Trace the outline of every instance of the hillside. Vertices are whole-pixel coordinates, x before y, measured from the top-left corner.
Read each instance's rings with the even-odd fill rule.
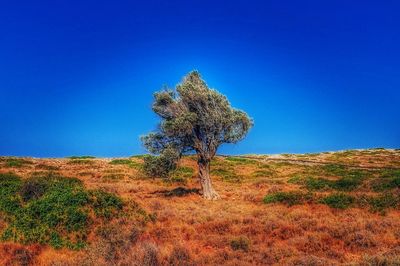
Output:
[[[211,173],[215,187],[223,199],[216,201],[206,201],[199,196],[195,157],[184,157],[171,179],[148,178],[141,171],[142,157],[100,159],[88,156],[57,159],[0,157],[0,213],[0,231],[3,240],[0,244],[0,265],[261,265],[400,265],[400,150],[371,149],[312,154],[250,155],[235,157],[218,156],[212,163]],[[51,211],[57,211],[56,218],[42,215]],[[37,221],[45,221],[47,227],[43,228]],[[62,203],[58,197],[66,197]],[[47,232],[55,237],[46,237]],[[9,209],[13,203],[17,207]],[[73,200],[79,196],[81,201]]]

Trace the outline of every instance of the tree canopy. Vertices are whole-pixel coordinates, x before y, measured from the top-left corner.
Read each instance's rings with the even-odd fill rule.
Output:
[[[215,90],[208,87],[204,80],[201,79],[200,73],[192,70],[174,90],[170,89],[165,89],[154,94],[154,101],[152,109],[161,119],[158,130],[147,135],[141,138],[145,146],[152,154],[163,154],[164,152],[173,150],[180,155],[194,151],[198,155],[199,168],[203,165],[208,168],[210,160],[214,157],[219,146],[224,143],[235,143],[243,139],[254,123],[245,112],[231,107],[231,105],[226,97]]]

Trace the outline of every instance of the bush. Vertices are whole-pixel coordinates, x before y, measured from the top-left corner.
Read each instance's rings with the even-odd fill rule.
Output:
[[[327,189],[333,186],[333,181],[327,180],[328,179],[318,178],[308,177],[305,181],[305,185],[307,189],[312,190],[322,190]]]
[[[392,194],[384,194],[379,196],[370,198],[368,201],[371,207],[371,210],[375,212],[379,212],[384,213],[386,209],[391,208],[395,208],[398,206],[399,202],[399,198],[395,196]]]
[[[24,166],[33,164],[33,162],[22,158],[11,157],[9,158],[5,158],[5,165],[6,167],[10,167],[19,168]]]
[[[85,189],[81,181],[77,179],[51,175],[39,177],[34,177],[24,180],[12,174],[2,174],[0,177],[0,214],[5,216],[5,219],[8,224],[1,235],[1,240],[8,240],[26,244],[34,243],[49,244],[56,248],[67,247],[75,249],[83,247],[85,243],[92,222],[95,217],[102,219],[115,217],[122,208],[122,201],[114,195],[105,192],[95,191],[89,191]]]
[[[295,205],[301,204],[305,202],[311,201],[313,197],[312,194],[307,193],[307,194],[297,191],[292,191],[290,192],[278,192],[267,195],[265,197],[262,201],[266,204],[275,203],[279,202],[284,203],[290,206]]]
[[[345,209],[349,207],[353,204],[354,200],[354,197],[347,195],[343,193],[334,193],[320,200],[320,202],[329,206],[333,208],[341,209]]]
[[[177,168],[177,162],[179,159],[179,154],[172,149],[166,149],[163,153],[157,156],[151,155],[147,155],[143,157],[144,162],[143,166],[143,170],[145,174],[151,177],[164,177],[164,178],[169,176],[171,172]]]
[[[393,189],[398,188],[400,188],[400,170],[396,169],[386,169],[382,171],[381,170],[380,177],[381,178],[373,180],[372,185],[372,189],[375,191],[384,191]]]
[[[242,250],[246,252],[249,251],[250,245],[250,240],[246,237],[241,237],[231,240],[230,244],[232,249],[235,250]]]
[[[361,185],[362,183],[361,179],[348,177],[344,177],[340,179],[335,181],[332,185],[333,188],[340,191],[351,191],[355,189]]]
[[[242,177],[236,174],[234,170],[230,168],[220,167],[216,167],[218,168],[211,168],[211,174],[214,175],[221,177],[223,181],[233,183],[239,183],[242,181]]]
[[[134,168],[139,169],[141,166],[142,165],[132,160],[128,159],[115,159],[111,161],[110,164],[115,165],[126,165],[131,168]]]
[[[225,160],[234,164],[234,165],[238,165],[253,164],[257,163],[257,161],[255,160],[250,159],[246,158],[238,157],[234,157],[230,156],[232,157],[226,157]]]

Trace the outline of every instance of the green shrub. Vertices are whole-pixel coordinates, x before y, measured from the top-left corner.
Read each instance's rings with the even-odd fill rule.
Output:
[[[157,156],[151,155],[147,155],[143,157],[144,162],[143,166],[143,170],[146,175],[152,177],[165,177],[163,178],[169,177],[170,173],[177,168],[177,163],[179,159],[179,154],[177,154],[175,150],[171,149],[166,149],[163,153]]]
[[[22,182],[20,178],[14,174],[10,173],[6,173],[4,174],[0,174],[0,213],[8,214],[13,213],[20,208],[21,200],[18,192],[22,186]]]
[[[307,189],[310,190],[323,190],[332,189],[342,191],[351,191],[355,189],[361,185],[362,184],[362,180],[358,178],[347,177],[343,177],[337,180],[329,180],[324,178],[320,178],[308,177],[306,179],[302,180],[299,178],[295,179],[291,179],[288,181],[293,182],[297,182],[297,184],[304,184]]]
[[[389,193],[385,193],[385,194],[375,197],[369,198],[368,202],[369,202],[372,211],[376,212],[380,212],[383,213],[386,209],[391,208],[395,208],[398,206],[399,202],[399,198]]]
[[[139,169],[141,168],[141,164],[132,160],[128,159],[115,159],[111,161],[110,164],[115,165],[126,165],[131,168]]]
[[[400,188],[400,170],[398,169],[384,169],[379,173],[380,175],[379,179],[376,179],[372,181],[372,189],[375,191],[384,191],[393,189],[398,188]]]
[[[372,189],[375,191],[379,192],[393,189],[398,188],[400,188],[400,177],[394,177],[393,179],[389,178],[382,178],[376,179],[372,181]]]
[[[216,167],[218,168],[211,168],[211,174],[214,175],[218,176],[222,178],[222,181],[233,183],[241,183],[243,178],[237,174],[235,172],[233,169],[228,167],[229,168]]]
[[[281,202],[279,203],[284,203],[290,206],[295,205],[302,204],[306,202],[310,202],[312,200],[313,196],[313,195],[309,193],[305,193],[298,191],[292,191],[288,192],[278,192],[266,195],[263,200],[264,203],[267,204]]]
[[[274,175],[274,171],[273,170],[265,169],[263,170],[257,170],[254,172],[252,174],[253,177],[272,177]]]
[[[250,247],[250,240],[246,237],[238,237],[238,238],[231,240],[230,244],[232,249],[235,250],[242,250],[246,252],[248,252]]]
[[[226,157],[225,160],[235,165],[252,164],[254,164],[258,162],[255,160],[250,159],[246,158],[238,157],[234,157],[230,156],[232,157]]]
[[[320,202],[329,206],[333,208],[341,209],[345,209],[350,207],[354,202],[354,197],[351,196],[343,193],[334,193],[321,199]]]
[[[321,178],[317,178],[309,177],[307,179],[306,177],[305,184],[306,188],[310,190],[322,190],[327,189],[332,187],[333,181]]]
[[[288,179],[287,183],[294,184],[304,184],[304,179],[300,176],[296,176],[298,175],[294,176]]]
[[[362,183],[362,181],[358,178],[344,177],[342,178],[337,180],[333,182],[332,187],[333,188],[340,191],[351,191],[355,189],[361,185]]]
[[[4,159],[5,165],[6,167],[10,167],[19,168],[24,166],[33,164],[33,162],[25,159],[23,158],[9,157]]]
[[[123,203],[121,199],[115,195],[110,193],[105,192],[101,190],[95,190],[90,192],[90,200],[92,204],[94,211],[97,216],[106,218],[110,218],[117,215],[119,211],[123,209]]]
[[[194,175],[194,171],[192,168],[188,167],[181,166],[179,167],[170,173],[170,180],[174,182],[177,182],[184,183]]]
[[[94,218],[105,219],[109,219],[116,216],[122,208],[122,201],[114,195],[105,192],[95,191],[89,191],[85,189],[82,182],[77,179],[51,175],[39,177],[34,177],[23,180],[17,176],[10,174],[0,174],[0,214],[5,216],[5,221],[9,224],[1,234],[1,240],[13,241],[25,244],[35,243],[48,244],[56,248],[66,247],[75,249],[83,247],[86,241],[87,235]]]

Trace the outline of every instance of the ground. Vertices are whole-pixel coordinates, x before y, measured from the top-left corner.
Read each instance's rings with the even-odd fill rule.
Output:
[[[32,243],[24,244],[7,241],[0,242],[0,265],[11,265],[332,265],[400,265],[400,213],[399,202],[400,180],[400,150],[371,149],[312,154],[253,155],[234,157],[217,156],[211,166],[213,183],[222,198],[217,201],[204,201],[198,191],[199,185],[196,176],[196,160],[191,156],[183,158],[177,171],[168,179],[146,177],[141,171],[142,157],[138,156],[127,158],[106,158],[77,157],[58,159],[46,159],[1,157],[0,162],[0,173],[14,173],[24,179],[33,176],[46,176],[50,178],[55,175],[80,178],[87,189],[101,189],[120,196],[126,202],[136,202],[145,213],[147,218],[139,224],[131,219],[120,218],[96,224],[85,248],[76,250],[65,247],[57,249],[45,244]],[[8,222],[0,217],[0,232],[6,228]]]

